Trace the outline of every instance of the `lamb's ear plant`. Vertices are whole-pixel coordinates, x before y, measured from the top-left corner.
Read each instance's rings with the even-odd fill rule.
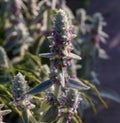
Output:
[[[105,39],[107,36],[103,31],[103,26],[106,24],[103,22],[103,18],[100,13],[96,13],[90,17],[83,9],[78,10],[76,16],[74,16],[70,8],[66,5],[65,0],[5,0],[0,2],[0,7],[2,11],[0,11],[0,72],[0,103],[5,105],[5,109],[8,108],[12,110],[12,113],[10,114],[11,120],[10,122],[8,118],[5,119],[7,123],[13,122],[14,118],[17,118],[15,123],[22,123],[22,119],[24,123],[38,123],[42,122],[51,123],[55,122],[60,123],[82,123],[82,117],[84,116],[84,112],[87,108],[92,107],[95,112],[96,110],[95,106],[98,101],[94,96],[98,97],[101,102],[106,106],[106,104],[102,97],[106,97],[114,100],[120,103],[120,99],[119,95],[109,89],[102,88],[98,79],[96,75],[96,72],[92,69],[96,62],[99,57],[104,58],[108,58],[105,52],[101,47],[100,43],[102,42],[105,43]],[[47,53],[49,49],[51,51],[48,53]],[[54,15],[55,17],[53,22]]]
[[[33,39],[30,35],[29,31],[26,24],[26,20],[25,20],[23,15],[21,11],[22,11],[22,5],[24,5],[23,1],[15,0],[10,0],[12,1],[8,1],[7,8],[6,16],[8,17],[5,22],[6,22],[5,28],[6,34],[6,38],[4,42],[4,46],[6,50],[11,57],[12,60],[11,60],[13,63],[20,62],[23,58],[30,45],[33,43]]]
[[[29,91],[28,90],[27,94],[36,94],[45,90],[51,87],[52,89],[52,91],[51,92],[47,92],[46,96],[46,100],[50,107],[47,111],[43,113],[42,118],[42,122],[49,122],[49,123],[54,121],[63,122],[74,122],[78,120],[78,122],[82,122],[78,114],[77,113],[77,109],[79,105],[81,97],[80,92],[84,90],[88,90],[89,88],[88,86],[83,83],[79,80],[72,78],[69,76],[67,70],[71,63],[71,60],[74,59],[81,60],[81,57],[71,52],[73,49],[71,42],[72,38],[73,40],[74,35],[72,31],[72,27],[69,23],[69,20],[67,16],[64,11],[60,9],[56,13],[55,19],[54,21],[52,33],[50,37],[49,38],[51,42],[50,49],[50,53],[43,53],[38,56],[43,57],[50,58],[51,68],[49,80],[45,80]],[[54,110],[54,115],[53,113]]]
[[[103,28],[106,24],[106,22],[104,22],[104,19],[101,13],[96,13],[90,16],[88,15],[84,9],[78,9],[76,13],[76,18],[75,31],[77,34],[76,41],[72,43],[76,49],[75,52],[79,55],[81,51],[82,60],[78,62],[74,61],[72,63],[71,71],[73,76],[77,76],[81,78],[87,84],[91,87],[90,91],[87,91],[85,95],[82,93],[84,98],[81,104],[82,105],[81,108],[79,108],[80,113],[83,114],[84,110],[90,107],[90,104],[93,109],[95,113],[96,112],[96,108],[95,107],[96,103],[98,103],[98,100],[97,100],[93,97],[97,95],[97,96],[102,104],[106,107],[107,107],[107,103],[102,99],[105,98],[111,99],[119,103],[120,102],[120,98],[118,94],[114,91],[110,89],[110,90],[106,87],[102,87],[100,82],[97,76],[97,74],[93,68],[96,67],[97,60],[100,58],[109,60],[109,57],[106,52],[101,46],[101,43],[106,44],[106,38],[108,38],[108,36],[103,30]],[[79,65],[80,63],[81,67]],[[97,88],[96,86],[97,84]]]
[[[79,9],[78,11],[77,9],[76,16],[77,14],[76,20],[78,24],[76,26],[75,30],[77,34],[77,38],[75,43],[74,41],[73,43],[76,48],[76,52],[80,51],[83,59],[80,62],[82,68],[79,72],[81,71],[80,76],[83,78],[90,80],[95,72],[93,73],[90,72],[92,68],[90,68],[90,67],[95,65],[98,58],[108,59],[109,58],[107,54],[103,48],[101,47],[101,43],[106,43],[106,38],[108,38],[108,36],[103,30],[103,28],[106,24],[103,17],[100,13],[95,13],[95,14],[91,16],[87,15],[86,11],[83,9]]]

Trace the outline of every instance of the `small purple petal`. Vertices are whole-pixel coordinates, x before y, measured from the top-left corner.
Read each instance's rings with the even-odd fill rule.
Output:
[[[3,120],[3,116],[1,114],[0,116],[0,122],[4,121]]]
[[[73,33],[72,27],[71,29],[70,27],[68,31],[71,36]]]
[[[100,41],[99,37],[97,35],[95,38],[95,44],[98,45],[99,45]]]
[[[53,28],[52,33],[51,35],[54,36],[55,34],[55,30]]]
[[[67,121],[70,122],[72,118],[70,115],[69,116],[68,114]]]

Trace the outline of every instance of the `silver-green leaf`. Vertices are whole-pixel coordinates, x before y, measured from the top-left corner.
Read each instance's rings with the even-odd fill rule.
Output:
[[[81,57],[73,53],[69,53],[69,56],[68,57],[72,59],[81,60]]]
[[[67,86],[74,89],[83,90],[87,90],[91,87],[89,87],[82,82],[83,81],[72,79],[73,78],[69,78],[69,80],[67,84]]]
[[[36,94],[46,90],[47,89],[52,86],[53,82],[51,80],[48,80],[44,81],[39,84],[29,91],[28,90],[27,94]]]
[[[120,103],[120,95],[115,91],[109,88],[103,87],[99,87],[99,91],[102,97],[110,99],[115,101],[119,103]]]
[[[50,58],[54,56],[54,54],[52,53],[42,53],[38,55],[40,56],[38,57]]]

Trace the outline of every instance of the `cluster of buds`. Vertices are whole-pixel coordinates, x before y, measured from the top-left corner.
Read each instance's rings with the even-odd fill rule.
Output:
[[[64,11],[63,10],[59,10],[56,15],[56,20],[55,18],[53,29],[51,38],[53,41],[51,47],[50,45],[50,50],[53,55],[54,53],[54,57],[51,58],[52,61],[51,62],[53,63],[53,67],[56,67],[57,69],[62,66],[63,67],[65,67],[70,65],[70,61],[72,57],[71,52],[73,48],[72,47],[71,40],[73,37],[73,35],[71,27],[69,25],[68,19]]]
[[[31,97],[30,96],[26,94],[27,90],[29,89],[27,85],[27,81],[26,81],[24,76],[20,73],[18,73],[15,77],[13,81],[12,89],[13,99],[14,97],[14,102],[13,102],[17,108],[21,111],[23,111],[27,109],[31,109],[35,107],[30,101]]]
[[[70,25],[68,21],[68,19],[64,11],[60,9],[57,13],[55,19],[53,28],[52,32],[52,36],[49,37],[50,41],[51,39],[50,51],[52,52],[48,53],[40,54],[40,56],[45,57],[49,57],[51,61],[52,67],[57,69],[61,69],[63,67],[69,66],[70,64],[71,59],[81,59],[81,57],[76,55],[72,53],[71,52],[73,48],[72,49],[71,39],[75,37],[74,33],[73,35],[72,27],[70,27]]]

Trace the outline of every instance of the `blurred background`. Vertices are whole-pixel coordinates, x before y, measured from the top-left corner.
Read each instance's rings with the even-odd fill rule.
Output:
[[[98,77],[102,84],[102,85],[106,86],[115,90],[120,94],[120,9],[119,4],[120,6],[120,0],[78,0],[67,0],[67,3],[70,8],[74,11],[77,9],[75,8],[83,7],[86,9],[88,14],[92,14],[96,12],[101,12],[107,23],[107,25],[104,29],[105,32],[108,33],[109,37],[109,39],[107,39],[107,45],[103,46],[106,50],[109,56],[110,56],[109,63],[108,60],[99,60],[97,64],[96,69],[98,73]],[[118,103],[111,101],[107,101],[109,104],[109,108],[107,109],[102,108],[99,107],[97,114],[89,113],[92,111],[86,111],[86,114],[84,118],[84,122],[87,123],[111,123],[115,122],[116,123],[120,123],[120,106]]]

